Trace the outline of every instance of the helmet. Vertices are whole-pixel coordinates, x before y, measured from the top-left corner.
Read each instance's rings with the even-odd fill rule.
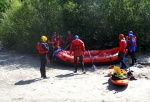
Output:
[[[44,43],[45,42],[47,41],[47,37],[46,36],[42,36],[41,39]]]
[[[56,34],[56,32],[53,32],[53,34]]]
[[[133,36],[133,34],[129,34],[128,36],[132,38]]]
[[[131,34],[133,35],[133,31],[129,31],[128,35]]]
[[[80,36],[76,35],[75,34],[74,39],[79,39],[79,37]]]
[[[123,39],[124,38],[124,34],[119,34],[119,38]]]

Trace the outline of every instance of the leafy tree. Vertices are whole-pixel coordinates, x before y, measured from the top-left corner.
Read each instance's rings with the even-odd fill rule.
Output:
[[[150,46],[150,40],[149,42],[150,36],[149,34],[150,32],[149,28],[150,24],[150,17],[149,19],[150,11],[150,0],[137,0],[139,1],[131,0],[74,0],[0,0],[0,25],[1,23],[0,30],[0,40],[4,40],[3,41],[6,47],[16,49],[23,52],[34,53],[36,52],[35,45],[39,41],[41,36],[44,35],[50,37],[53,31],[60,33],[64,38],[68,30],[72,31],[74,35],[78,34],[83,41],[84,41],[87,48],[85,49],[106,49],[118,46],[118,35],[121,33],[125,34],[127,37],[128,31],[132,30],[137,37],[138,47],[138,51],[149,51],[150,49],[146,46]]]

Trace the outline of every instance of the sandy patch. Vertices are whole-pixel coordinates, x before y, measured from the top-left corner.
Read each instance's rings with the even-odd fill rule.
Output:
[[[86,67],[88,73],[83,75],[80,68],[77,74],[73,73],[74,68],[61,65],[57,63],[48,65],[47,68],[47,73],[48,79],[41,79],[39,69],[39,58],[36,56],[32,56],[21,54],[19,54],[14,51],[8,51],[2,52],[1,50],[0,55],[0,98],[1,102],[149,102],[150,98],[150,66],[144,66],[143,68],[131,67],[132,70],[134,70],[134,75],[138,80],[134,81],[130,81],[128,86],[119,87],[112,84],[109,79],[109,74],[110,70],[107,67],[109,66],[97,66],[98,70],[95,72],[91,72],[91,67]],[[150,61],[150,55],[146,56],[139,56],[138,59],[139,61],[142,60]]]

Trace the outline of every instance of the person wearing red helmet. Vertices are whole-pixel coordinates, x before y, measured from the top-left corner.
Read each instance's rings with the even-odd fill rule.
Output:
[[[124,34],[119,34],[119,41],[120,39],[119,44],[119,50],[118,48],[119,52],[118,57],[121,64],[121,68],[123,69],[127,68],[127,66],[123,60],[124,56],[125,58],[126,48],[127,46],[126,41],[124,37]]]
[[[85,73],[86,73],[84,69],[84,65],[83,58],[85,50],[85,46],[83,41],[79,39],[78,35],[75,35],[74,39],[71,44],[70,49],[70,53],[71,55],[73,51],[74,53],[74,63],[75,71],[73,72],[77,73],[77,59],[79,56],[80,61],[82,65],[82,72]]]

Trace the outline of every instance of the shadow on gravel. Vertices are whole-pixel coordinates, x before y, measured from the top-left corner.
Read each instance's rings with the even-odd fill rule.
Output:
[[[124,91],[128,86],[129,85],[124,86],[120,86],[116,85],[113,84],[109,78],[108,83],[107,89],[111,91],[114,91],[112,90],[116,91],[116,93]]]
[[[36,82],[42,80],[41,78],[34,78],[36,79],[24,80],[20,80],[20,81],[15,83],[14,85],[25,85],[30,84],[34,82]]]
[[[60,78],[70,77],[79,75],[83,75],[83,72],[82,74],[76,73],[69,73],[67,74],[63,74],[55,76],[55,77]]]
[[[63,74],[55,76],[55,77],[59,78],[70,77],[74,76],[76,74],[72,73],[67,73],[69,74]]]

